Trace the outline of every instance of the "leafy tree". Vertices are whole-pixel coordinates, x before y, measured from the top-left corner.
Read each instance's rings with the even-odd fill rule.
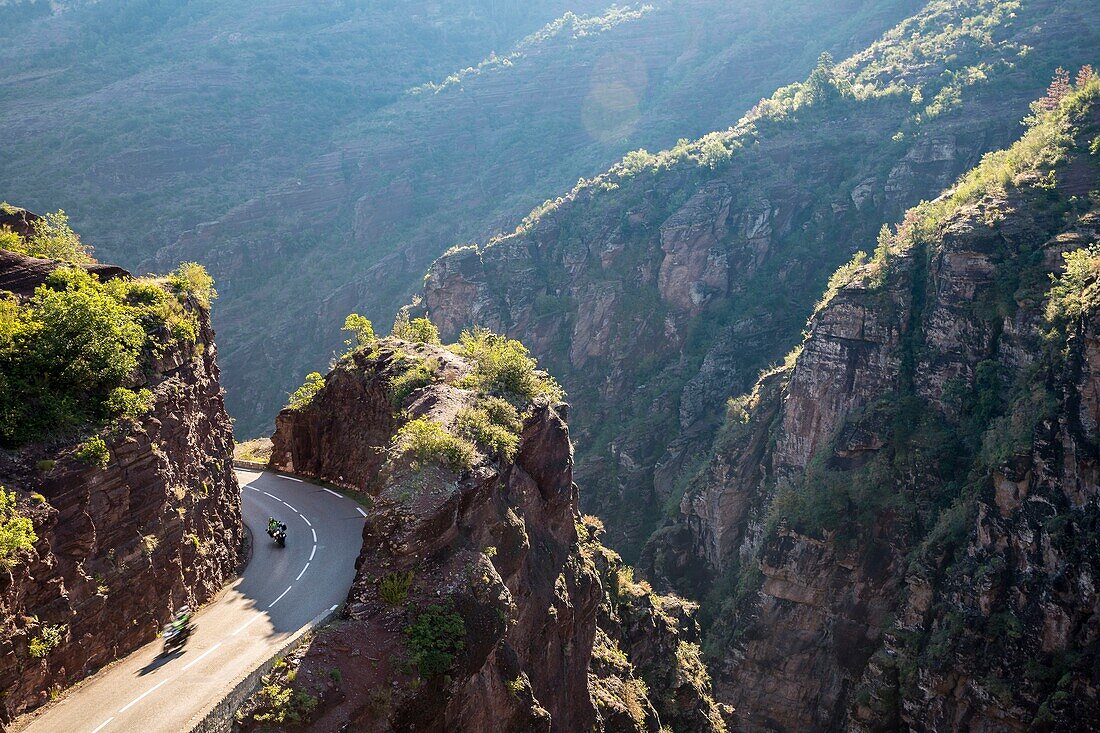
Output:
[[[319,372],[312,372],[306,375],[304,384],[294,391],[290,396],[287,408],[293,410],[298,410],[311,403],[316,394],[320,392],[325,385],[325,379]]]
[[[431,344],[441,344],[438,328],[427,318],[416,318],[409,321],[407,308],[402,308],[395,319],[391,333],[394,337],[413,342],[421,342]]]
[[[55,271],[47,280],[47,286],[38,288],[31,302],[35,322],[32,328],[34,343],[33,353],[36,364],[64,384],[83,387],[90,391],[97,391],[121,382],[136,368],[140,351],[146,340],[146,334],[133,311],[99,287],[95,278],[83,270],[72,268]]]
[[[10,298],[0,301],[0,444],[15,445],[37,437],[53,428],[75,425],[98,415],[108,392],[122,383],[136,368],[148,336],[140,320],[141,312],[119,300],[93,276],[79,268],[64,268],[54,271],[23,308]]]
[[[20,304],[12,295],[0,295],[0,445],[12,448],[53,431],[120,416],[136,417],[152,407],[152,394],[147,390],[134,392],[122,386],[139,367],[146,349],[160,352],[171,340],[164,336],[166,330],[177,340],[197,338],[198,319],[181,298],[171,296],[157,281],[116,278],[104,283],[81,267],[63,267],[52,272],[27,302]]]
[[[1090,314],[1100,303],[1100,291],[1097,286],[1100,279],[1100,245],[1093,245],[1068,252],[1062,254],[1065,263],[1064,272],[1059,276],[1051,276],[1054,283],[1050,290],[1050,297],[1046,310],[1046,318],[1053,322],[1070,321]]]
[[[836,71],[835,64],[831,55],[827,52],[823,52],[813,70],[803,85],[803,92],[808,103],[815,104],[826,104],[839,99],[842,95],[842,83]]]
[[[376,338],[372,324],[370,320],[356,313],[351,313],[346,318],[342,330],[350,333],[352,337],[344,342],[346,345],[354,349],[368,345],[374,342]]]
[[[187,262],[181,264],[167,279],[177,293],[191,293],[203,307],[209,309],[211,301],[219,297],[213,286],[214,280],[202,265],[194,262]]]
[[[1044,96],[1037,101],[1035,108],[1039,111],[1050,111],[1055,109],[1065,97],[1069,94],[1072,89],[1069,72],[1060,66],[1055,72],[1054,76]]]
[[[65,261],[79,264],[94,262],[91,247],[82,243],[79,237],[70,227],[68,217],[62,209],[56,212],[46,214],[33,221],[31,237],[23,241],[22,246],[14,250],[31,256]],[[19,246],[8,236],[5,240],[5,249]]]

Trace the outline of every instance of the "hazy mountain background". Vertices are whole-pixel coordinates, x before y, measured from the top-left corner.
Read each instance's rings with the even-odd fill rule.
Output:
[[[102,258],[142,271],[189,258],[205,262],[217,279],[222,297],[215,315],[230,406],[242,437],[265,431],[290,390],[339,344],[338,325],[354,309],[386,326],[399,304],[416,289],[428,263],[452,245],[510,230],[529,209],[636,148],[660,149],[733,123],[747,107],[785,83],[804,78],[823,49],[841,57],[864,46],[921,4],[910,0],[821,2],[748,0],[737,4],[707,0],[610,5],[603,2],[293,2],[126,0],[120,2],[0,3],[0,170],[7,200],[35,209],[65,208]]]

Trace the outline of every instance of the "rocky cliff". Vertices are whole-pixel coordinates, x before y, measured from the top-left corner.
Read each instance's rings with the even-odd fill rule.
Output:
[[[636,583],[616,555],[599,544],[599,520],[579,517],[565,407],[554,382],[535,370],[518,343],[485,334],[452,348],[386,339],[342,358],[310,401],[280,413],[271,464],[344,487],[368,507],[363,550],[343,618],[318,634],[301,657],[290,662],[246,708],[246,728],[276,728],[308,719],[310,730],[540,731],[657,731],[664,722],[684,731],[724,731],[699,654],[693,605]]]
[[[1072,91],[1065,82],[1052,86],[1020,143],[988,157],[944,195],[909,212],[900,225],[881,234],[873,257],[859,256],[836,273],[789,364],[764,375],[749,395],[729,402],[727,421],[707,466],[696,476],[680,507],[681,517],[652,539],[646,557],[659,577],[708,596],[716,622],[707,636],[719,699],[737,708],[735,728],[748,731],[911,730],[1091,730],[1100,713],[1096,647],[1100,624],[1094,581],[1100,560],[1097,408],[1100,240],[1100,78],[1085,68]]]
[[[762,102],[733,128],[658,154],[631,153],[616,167],[536,210],[514,234],[451,252],[432,265],[423,290],[423,308],[448,336],[468,324],[481,324],[523,339],[563,382],[579,407],[572,416],[585,509],[606,518],[610,542],[632,559],[665,513],[674,513],[688,479],[714,437],[725,398],[749,390],[757,374],[793,347],[830,273],[873,236],[883,221],[897,220],[907,208],[938,193],[989,150],[1011,143],[1029,101],[1040,95],[1056,65],[1082,64],[1097,41],[1090,3],[1035,0],[1019,3],[959,1],[933,1],[866,49],[834,67],[825,59],[804,83],[788,86]]]
[[[0,583],[0,723],[48,701],[62,689],[152,639],[175,607],[187,603],[194,607],[212,596],[236,570],[242,531],[237,483],[232,470],[232,428],[224,406],[208,309],[190,294],[167,294],[180,305],[180,313],[198,326],[193,339],[173,339],[165,330],[147,344],[137,369],[126,379],[127,387],[149,399],[144,409],[114,420],[101,430],[85,425],[57,430],[47,436],[0,453],[0,485],[16,494],[19,513],[33,519],[34,547],[8,558]],[[0,251],[0,289],[13,291],[23,306],[62,263]],[[85,267],[103,281],[133,282],[128,273],[99,264]],[[2,388],[9,391],[10,343],[4,342]],[[4,311],[4,327],[11,328],[10,312]],[[155,288],[169,288],[160,280]]]

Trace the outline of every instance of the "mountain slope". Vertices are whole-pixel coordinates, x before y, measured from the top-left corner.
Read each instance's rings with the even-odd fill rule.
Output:
[[[944,196],[911,210],[894,230],[884,230],[872,258],[861,256],[837,272],[808,326],[807,338],[788,365],[763,375],[750,395],[731,402],[729,418],[709,461],[684,498],[679,519],[650,542],[654,571],[698,592],[708,589],[714,626],[706,643],[714,665],[718,698],[737,707],[740,730],[1077,730],[1100,713],[1095,641],[1100,627],[1092,581],[1100,561],[1098,458],[1097,279],[1100,244],[1100,77],[1086,69],[1075,90],[1055,89],[1020,143],[988,157]]]
[[[1082,63],[1097,41],[1088,2],[933,2],[864,51],[834,67],[825,60],[804,83],[783,88],[730,129],[656,155],[632,153],[608,173],[578,185],[571,193],[536,210],[514,234],[448,254],[433,265],[424,287],[424,309],[447,334],[474,322],[521,336],[563,382],[578,407],[572,418],[579,444],[578,474],[586,488],[586,509],[607,518],[611,542],[632,559],[665,512],[674,513],[688,477],[712,439],[725,399],[748,389],[759,370],[778,360],[797,342],[805,320],[830,273],[886,222],[941,190],[988,151],[1010,143],[1029,101],[1040,95],[1056,65]]]
[[[0,130],[13,148],[0,162],[0,174],[11,188],[10,197],[80,212],[77,222],[110,258],[141,272],[189,259],[206,263],[223,288],[216,324],[231,348],[222,353],[233,413],[246,435],[266,429],[301,374],[321,367],[338,340],[337,326],[351,309],[386,320],[415,289],[427,264],[454,243],[487,237],[512,223],[549,194],[598,171],[635,146],[668,147],[678,138],[725,126],[760,96],[804,75],[821,49],[850,54],[912,10],[917,0],[821,2],[685,0],[617,7],[605,2],[397,2],[282,3],[129,0],[122,3],[92,3],[44,20],[6,24],[0,7]],[[126,218],[126,232],[105,224]]]

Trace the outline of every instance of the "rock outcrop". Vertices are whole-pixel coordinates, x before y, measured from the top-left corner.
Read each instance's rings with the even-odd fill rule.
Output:
[[[482,325],[522,339],[562,381],[578,408],[572,418],[584,509],[606,519],[609,542],[631,560],[668,511],[674,511],[688,479],[714,438],[726,398],[749,390],[759,371],[777,362],[800,340],[802,328],[831,272],[874,236],[882,222],[897,220],[907,208],[936,195],[989,151],[1012,143],[1030,101],[1041,94],[1054,65],[1081,65],[1098,40],[1089,29],[1092,10],[1087,3],[1037,0],[1014,9],[974,2],[933,2],[863,52],[763,102],[733,128],[659,154],[631,153],[617,166],[535,211],[514,234],[446,254],[431,267],[423,287],[423,311],[450,337],[468,325]],[[823,79],[832,79],[833,91],[811,92]],[[950,110],[932,101],[952,99]],[[981,68],[981,81],[966,70]]]
[[[791,364],[766,374],[749,396],[731,402],[726,427],[680,506],[680,517],[651,540],[646,561],[657,576],[696,593],[711,592],[719,619],[709,633],[717,698],[736,707],[735,728],[747,731],[927,730],[1015,731],[1092,729],[1100,713],[1100,680],[1097,676],[1098,601],[1093,580],[1100,568],[1097,408],[1100,317],[1095,293],[1100,243],[1100,157],[1100,79],[1083,71],[1078,89],[1037,121],[1014,148],[989,158],[941,198],[912,210],[895,231],[882,234],[874,257],[839,269]]]
[[[657,731],[664,722],[684,731],[717,731],[725,729],[699,658],[692,605],[671,597],[659,598],[632,581],[616,556],[598,543],[598,520],[580,521],[565,407],[548,396],[529,401],[505,392],[520,409],[518,422],[501,421],[516,438],[512,450],[499,452],[476,440],[463,465],[455,465],[454,442],[473,441],[464,426],[470,410],[508,411],[497,390],[477,382],[482,368],[476,359],[443,347],[390,340],[343,357],[309,404],[280,414],[271,464],[347,488],[369,506],[362,553],[344,617],[318,634],[302,658],[294,662],[294,697],[311,730],[526,731]],[[247,711],[250,728],[272,718],[273,699],[262,692]],[[440,443],[429,449],[407,441],[411,426],[429,426]],[[414,390],[402,389],[410,374],[420,374]]]
[[[17,495],[20,511],[33,519],[37,543],[0,577],[0,724],[49,700],[56,692],[153,639],[174,608],[186,603],[196,606],[212,596],[237,569],[242,535],[238,487],[232,468],[232,426],[224,408],[213,334],[206,309],[191,299],[183,306],[198,318],[199,334],[193,343],[179,342],[159,353],[149,352],[129,382],[134,389],[149,388],[155,401],[151,410],[139,418],[118,420],[104,435],[109,456],[104,468],[78,458],[77,443],[62,437],[0,453],[0,485]],[[27,296],[59,263],[0,251],[0,287]],[[90,265],[91,272],[107,277],[129,277],[117,268]]]

